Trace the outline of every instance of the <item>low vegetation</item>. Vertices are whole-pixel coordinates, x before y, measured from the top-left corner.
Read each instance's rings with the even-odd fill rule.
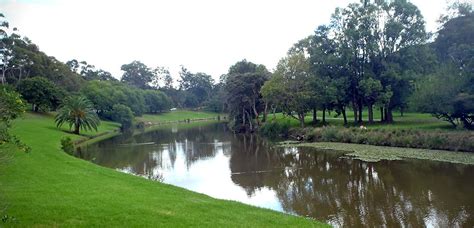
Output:
[[[291,142],[287,143],[283,142],[279,146],[290,147],[308,147],[315,148],[319,150],[324,150],[335,151],[343,153],[345,156],[369,162],[378,162],[382,160],[392,160],[415,159],[419,159],[437,161],[473,165],[474,165],[474,154],[470,153],[456,152],[437,150],[418,149],[408,148],[402,148],[379,146],[377,146],[344,143],[322,142],[312,143],[299,143]]]

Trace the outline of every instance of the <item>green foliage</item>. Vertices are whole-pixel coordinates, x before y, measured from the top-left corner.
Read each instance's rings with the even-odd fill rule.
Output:
[[[9,134],[8,130],[11,125],[12,121],[22,115],[25,111],[25,105],[21,98],[19,94],[12,89],[8,87],[4,86],[0,86],[0,141],[0,145],[6,142],[10,142],[14,138]]]
[[[144,64],[139,61],[134,61],[130,63],[122,65],[120,70],[124,71],[124,73],[121,79],[121,81],[130,85],[143,89],[147,89],[151,87],[150,84],[154,79],[156,76],[155,72],[148,67]]]
[[[97,115],[93,110],[93,107],[91,102],[85,98],[80,96],[73,96],[66,99],[62,105],[56,116],[55,121],[58,128],[62,126],[64,123],[68,123],[70,130],[74,125],[74,134],[80,134],[80,129],[85,130],[96,130],[100,123],[100,121]]]
[[[22,115],[25,111],[25,104],[22,100],[20,94],[16,92],[12,89],[8,87],[4,86],[0,86],[0,121],[4,124],[9,125],[11,121],[17,118]]]
[[[181,90],[185,91],[186,98],[184,103],[185,107],[189,107],[192,108],[201,106],[205,102],[209,100],[211,96],[211,92],[213,88],[214,81],[211,76],[204,73],[193,73],[186,69],[187,68],[182,67],[180,74],[180,79],[179,81]]]
[[[112,113],[112,120],[121,124],[121,128],[122,130],[129,129],[132,125],[132,124],[134,117],[132,112],[130,108],[124,105],[121,104],[117,104],[113,106]]]
[[[47,79],[43,77],[35,77],[27,79],[20,82],[18,86],[18,91],[22,96],[28,103],[32,104],[33,111],[37,112],[41,110],[45,111],[54,110],[58,107],[61,102],[61,100],[64,96],[65,92],[56,87],[52,82]]]
[[[272,122],[267,122],[264,124],[262,126],[259,130],[259,134],[260,133],[266,137],[273,139],[280,138],[284,138],[288,137],[290,126],[290,125],[289,121],[283,122],[282,123],[274,121],[270,121]]]
[[[144,98],[148,113],[157,113],[167,111],[171,108],[171,101],[163,92],[156,90],[145,90],[143,93]]]
[[[280,60],[277,66],[277,68],[271,79],[262,87],[262,92],[263,96],[266,101],[276,105],[286,113],[292,115],[293,112],[299,116],[297,118],[300,122],[301,126],[304,126],[304,119],[305,113],[309,111],[311,107],[311,102],[314,97],[314,92],[311,87],[309,82],[313,76],[310,73],[310,65],[303,53],[294,53]]]
[[[84,79],[90,81],[90,80],[111,81],[118,81],[110,74],[112,73],[99,69],[95,69],[97,68],[93,65],[88,64],[86,61],[79,61],[75,59],[66,62],[66,64],[70,69],[71,71],[81,75]]]
[[[255,124],[259,125],[260,123],[259,116],[261,112],[265,110],[265,104],[261,95],[260,90],[263,85],[268,79],[270,74],[264,65],[259,65],[243,60],[230,67],[225,83],[224,89],[226,93],[228,111],[231,118],[235,119],[235,131],[254,131],[256,128]]]
[[[74,144],[73,140],[69,137],[63,137],[60,142],[61,144],[61,149],[65,152],[69,154],[73,154],[74,152]]]
[[[303,136],[307,140],[313,142],[337,142],[374,145],[379,146],[404,147],[414,148],[431,149],[458,151],[474,152],[474,133],[462,131],[460,132],[433,131],[427,131],[411,129],[379,129],[351,128],[333,127],[325,127],[310,129],[292,129],[289,137]]]

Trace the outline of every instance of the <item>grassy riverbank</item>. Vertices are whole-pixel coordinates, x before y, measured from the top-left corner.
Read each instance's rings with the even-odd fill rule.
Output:
[[[47,115],[26,114],[25,118],[15,121],[12,133],[18,136],[21,140],[32,148],[31,153],[20,152],[9,144],[0,145],[0,216],[7,216],[7,224],[23,226],[164,226],[172,227],[183,226],[305,226],[318,226],[323,225],[314,221],[254,207],[235,202],[219,200],[183,189],[104,168],[68,155],[60,150],[60,139],[66,135],[75,139],[85,137],[72,135],[55,128],[52,117]],[[119,125],[103,121],[97,134],[115,130]]]
[[[190,119],[204,119],[217,118],[217,116],[221,115],[221,117],[224,115],[216,113],[210,112],[197,111],[179,110],[175,110],[177,111],[173,111],[164,113],[158,115],[154,115],[146,114],[141,117],[137,117],[136,120],[138,122],[149,122],[156,123],[167,122],[171,122],[184,121]]]
[[[374,112],[375,124],[367,124],[368,119],[367,116],[367,112],[364,112],[363,119],[364,123],[362,124],[368,128],[377,129],[410,129],[433,130],[442,130],[449,131],[456,130],[448,122],[437,119],[429,114],[417,113],[406,113],[402,116],[399,112],[394,112],[394,123],[388,124],[379,123],[380,115],[378,112]],[[288,124],[293,127],[299,127],[299,122],[294,118],[278,113],[275,115],[277,122]],[[327,125],[336,126],[343,126],[343,120],[342,116],[335,117],[335,112],[328,113],[326,115]],[[313,125],[312,113],[308,113],[305,118],[305,124],[309,126]],[[347,112],[347,119],[350,126],[353,126],[353,112]],[[317,126],[322,126],[322,111],[318,112],[318,122]],[[269,114],[270,121],[274,117]]]

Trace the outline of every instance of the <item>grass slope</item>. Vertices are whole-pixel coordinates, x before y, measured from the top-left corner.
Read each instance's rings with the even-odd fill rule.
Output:
[[[182,226],[277,226],[326,226],[314,221],[254,207],[235,202],[214,199],[205,195],[196,193],[180,188],[122,173],[90,163],[68,155],[60,150],[60,140],[66,133],[55,128],[51,116],[27,114],[25,118],[15,122],[13,132],[32,148],[32,152],[27,154],[16,150],[12,145],[0,145],[0,154],[4,157],[0,166],[0,216],[8,215],[17,219],[6,221],[21,226],[165,226],[171,227]],[[117,127],[115,123],[103,122],[99,132],[110,131]]]

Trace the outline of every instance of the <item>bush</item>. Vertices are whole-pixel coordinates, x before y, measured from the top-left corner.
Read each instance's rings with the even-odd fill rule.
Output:
[[[73,154],[74,152],[74,144],[71,138],[69,137],[65,137],[61,139],[61,149],[67,153],[69,154]]]
[[[260,129],[260,133],[265,136],[274,139],[280,137],[284,137],[282,138],[288,137],[290,126],[289,122],[282,123],[276,122],[266,122]]]
[[[121,104],[117,104],[113,106],[111,116],[113,121],[119,122],[121,125],[121,129],[124,130],[131,128],[132,124],[134,118],[133,113],[129,107]]]

